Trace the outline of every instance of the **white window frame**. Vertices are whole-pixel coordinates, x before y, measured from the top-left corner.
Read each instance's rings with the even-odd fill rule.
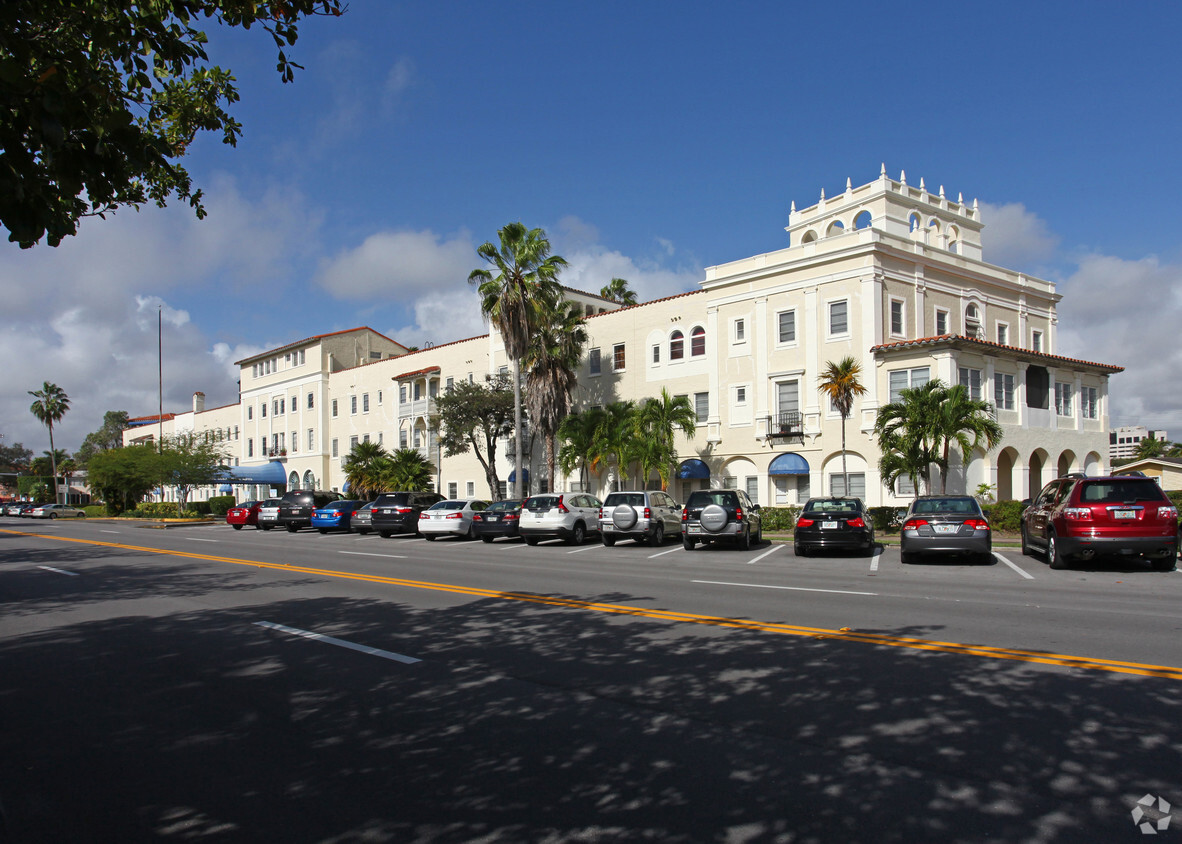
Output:
[[[1099,392],[1098,388],[1091,386],[1082,386],[1080,393],[1080,407],[1082,418],[1094,420],[1098,419],[1099,397]]]
[[[837,299],[826,301],[826,316],[827,338],[831,340],[836,339],[848,338],[850,335],[850,322],[851,316],[848,297]],[[841,305],[844,309],[844,314],[845,326],[843,330],[834,331],[834,307]]]
[[[892,384],[892,376],[901,373],[905,373],[907,377],[907,385],[898,389],[912,389],[921,386],[931,380],[930,367],[913,367],[888,371],[888,401],[892,403],[902,400]],[[924,373],[923,380],[916,380],[920,372]]]
[[[1073,388],[1071,383],[1056,381],[1054,387],[1055,412],[1058,417],[1068,418],[1073,416]]]
[[[692,397],[692,401],[698,426],[707,424],[710,415],[709,394],[708,390],[700,392],[695,392]],[[700,412],[699,397],[704,397],[705,401],[705,413]]]
[[[889,296],[888,315],[888,324],[889,334],[891,337],[902,338],[906,337],[906,300],[900,297]],[[898,326],[896,329],[895,321],[897,308]]]
[[[1016,379],[1012,373],[994,372],[994,409],[1010,411],[1014,410],[1014,391]]]
[[[999,321],[996,325],[995,330],[996,341],[999,345],[1008,346],[1009,344],[1009,323]]]
[[[984,374],[982,370],[967,366],[960,366],[958,369],[958,384],[967,388],[971,400],[978,401],[982,400],[982,387],[984,378]]]
[[[745,328],[745,318],[737,318],[732,321],[732,339],[733,344],[738,345],[747,343]]]
[[[602,355],[600,347],[594,347],[588,350],[588,361],[589,375],[597,377],[602,374]]]
[[[796,318],[796,308],[790,308],[776,312],[776,345],[779,347],[786,347],[798,345],[798,328]],[[791,318],[791,339],[783,339],[784,330],[783,319],[787,316]]]
[[[1043,331],[1039,330],[1032,330],[1031,337],[1031,343],[1030,347],[1032,351],[1041,353],[1045,351],[1043,348]]]
[[[949,334],[949,324],[950,310],[942,308],[935,308],[934,331],[935,336],[942,336]],[[940,325],[942,320],[943,326]]]

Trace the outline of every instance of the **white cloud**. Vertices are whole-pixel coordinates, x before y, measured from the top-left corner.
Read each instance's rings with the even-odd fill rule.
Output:
[[[984,260],[995,265],[1020,269],[1032,265],[1038,265],[1053,257],[1060,239],[1050,231],[1045,221],[1029,210],[1021,203],[1010,203],[1002,205],[979,203],[984,227],[981,235]]]
[[[349,300],[371,300],[375,295],[390,300],[399,300],[441,288],[451,291],[465,290],[472,297],[467,281],[468,275],[476,265],[475,246],[466,232],[442,239],[430,231],[397,231],[379,233],[369,236],[360,246],[344,250],[322,264],[316,280],[319,285],[336,297]]]

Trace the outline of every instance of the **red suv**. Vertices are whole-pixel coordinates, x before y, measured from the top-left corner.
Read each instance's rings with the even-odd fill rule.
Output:
[[[1156,571],[1172,571],[1178,551],[1178,511],[1153,478],[1130,476],[1099,477],[1072,476],[1057,479],[1047,484],[1033,501],[1026,500],[1021,520],[1022,553],[1029,554],[1036,549],[1044,551],[1051,569],[1064,569],[1074,560],[1088,561],[1098,555],[1143,556],[1150,559]]]

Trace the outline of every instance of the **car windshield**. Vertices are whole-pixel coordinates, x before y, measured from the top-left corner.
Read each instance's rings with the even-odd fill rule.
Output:
[[[975,499],[966,497],[922,499],[915,502],[913,513],[978,513],[978,507]]]
[[[859,513],[861,509],[858,501],[851,499],[827,499],[810,501],[806,505],[804,514],[851,515]]]

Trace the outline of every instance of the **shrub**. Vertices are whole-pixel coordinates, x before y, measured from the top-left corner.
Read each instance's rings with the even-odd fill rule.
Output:
[[[1172,490],[1166,491],[1166,495],[1175,506],[1182,510],[1182,490]]]
[[[989,511],[992,529],[1010,532],[1018,532],[1020,528],[1020,518],[1024,508],[1021,502],[1016,500],[1004,500],[985,508]]]
[[[99,504],[95,505],[89,505],[80,508],[86,513],[87,517],[102,517],[108,515],[112,515],[107,505],[103,504]]]
[[[130,515],[141,518],[179,518],[178,507],[177,502],[142,502],[130,513],[124,515]]]
[[[210,501],[198,501],[187,503],[184,515],[186,517],[193,515],[204,517],[211,515],[212,510]],[[224,510],[220,515],[225,515]]]
[[[879,506],[867,508],[876,532],[895,532],[899,530],[902,524],[907,508],[903,508],[891,506]]]
[[[206,502],[200,502],[207,505],[207,513],[215,516],[224,517],[229,509],[236,504],[235,496],[230,495],[212,497]]]
[[[770,531],[788,531],[794,528],[801,509],[793,506],[787,507],[772,507],[761,507],[760,511],[763,529]]]

